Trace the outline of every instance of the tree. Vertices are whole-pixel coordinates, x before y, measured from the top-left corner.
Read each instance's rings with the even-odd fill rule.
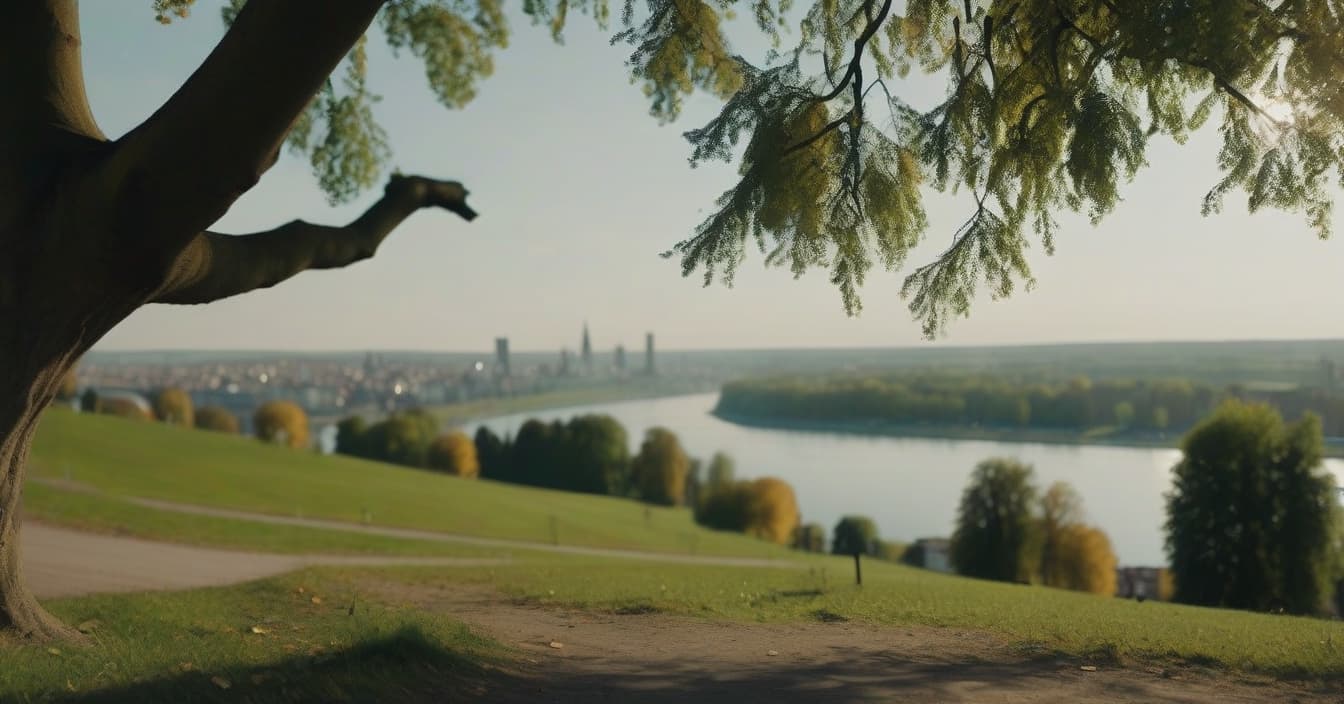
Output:
[[[98,413],[100,404],[100,397],[96,390],[90,387],[86,389],[80,396],[79,403],[79,410],[83,412],[92,413]]]
[[[440,435],[430,444],[427,454],[427,464],[429,468],[464,478],[476,478],[480,473],[480,466],[478,462],[475,445],[464,433],[456,431]]]
[[[194,422],[197,429],[234,434],[240,433],[240,424],[237,417],[226,409],[218,406],[206,406],[196,410]]]
[[[1265,405],[1228,400],[1183,438],[1183,459],[1173,468],[1173,487],[1167,498],[1166,546],[1175,582],[1174,600],[1185,603],[1262,611],[1283,609],[1295,613],[1311,613],[1323,608],[1331,593],[1331,550],[1340,510],[1333,477],[1322,468],[1323,440],[1319,421],[1312,414],[1286,426],[1277,412]]]
[[[590,414],[571,418],[567,423],[559,458],[564,476],[561,488],[595,494],[626,495],[630,482],[629,476],[630,458],[628,437],[625,428],[612,416]]]
[[[439,433],[439,421],[430,413],[421,409],[410,409],[393,413],[389,417],[370,426],[359,436],[358,445],[363,457],[410,467],[425,467],[429,445]]]
[[[720,487],[728,485],[735,481],[735,463],[732,457],[723,452],[716,452],[712,457],[708,466],[706,482],[707,491],[712,492]]]
[[[253,433],[264,442],[282,445],[293,448],[303,448],[308,446],[309,432],[307,415],[297,404],[287,401],[270,401],[261,405],[254,414],[253,423]]]
[[[823,525],[816,523],[808,523],[799,526],[795,531],[793,545],[794,549],[817,553],[826,552],[826,532]]]
[[[833,531],[832,546],[832,553],[839,555],[875,555],[879,538],[877,527],[871,518],[864,516],[845,516],[838,522]]]
[[[1116,594],[1117,577],[1116,572],[1117,560],[1107,535],[1098,528],[1079,524],[1070,524],[1062,527],[1056,537],[1055,557],[1048,572],[1044,572],[1045,585],[1109,596]]]
[[[1344,96],[1332,90],[1344,53],[1344,22],[1328,0],[1283,3],[1243,0],[1232,13],[1221,2],[1157,3],[911,0],[895,15],[890,0],[852,5],[819,2],[807,10],[795,50],[771,51],[758,66],[733,50],[724,20],[735,9],[701,0],[653,0],[622,15],[617,39],[634,47],[628,64],[660,120],[676,118],[688,93],[700,89],[725,101],[719,117],[687,134],[695,163],[741,155],[740,176],[690,237],[672,247],[684,272],[731,278],[750,243],[769,243],[767,262],[800,272],[827,265],[848,312],[859,310],[858,288],[875,262],[896,270],[928,227],[920,187],[970,192],[973,211],[938,259],[911,272],[902,288],[929,336],[969,309],[981,279],[1000,297],[1032,278],[1023,252],[1033,231],[1052,250],[1058,211],[1078,211],[1100,220],[1119,202],[1119,186],[1140,170],[1149,138],[1183,138],[1212,117],[1221,121],[1223,176],[1203,206],[1216,211],[1227,192],[1242,189],[1252,210],[1271,207],[1300,211],[1322,236],[1330,231],[1329,178],[1344,158],[1332,145],[1344,119]],[[248,236],[227,236],[207,229],[276,162],[283,144],[309,156],[318,181],[334,202],[346,201],[378,182],[391,151],[372,114],[364,35],[376,19],[388,44],[422,59],[433,94],[448,108],[466,104],[510,35],[499,3],[347,1],[228,2],[227,31],[199,68],[143,123],[113,141],[96,124],[84,90],[78,3],[74,0],[7,2],[0,11],[0,192],[0,282],[0,478],[0,630],[41,639],[74,635],[39,608],[20,582],[16,510],[32,431],[69,367],[115,325],[146,303],[199,304],[274,285],[305,270],[342,267],[368,257],[400,222],[421,208],[441,208],[473,220],[461,183],[393,174],[376,203],[346,227],[326,227],[298,221]],[[887,86],[911,68],[946,76],[947,98],[928,110],[909,105]],[[788,3],[753,4],[754,25],[773,43],[782,42]],[[569,4],[526,2],[523,11],[561,38]],[[193,0],[154,0],[159,20],[185,15]],[[609,6],[601,1],[582,5],[600,24],[609,20]],[[1269,104],[1289,106],[1293,119],[1275,118]]]
[[[365,440],[365,434],[368,428],[367,424],[362,416],[354,415],[345,418],[338,422],[335,444],[335,453],[358,457],[371,458]]]
[[[800,522],[800,515],[795,494],[791,486],[782,480],[771,477],[763,477],[747,483],[747,490],[749,499],[745,532],[749,535],[767,540],[779,544],[787,544],[792,537]]]
[[[473,437],[481,470],[481,477],[497,480],[508,480],[508,459],[509,447],[500,437],[495,435],[487,426],[481,425]]]
[[[1039,522],[1040,558],[1040,576],[1045,584],[1053,586],[1052,579],[1063,551],[1061,545],[1064,539],[1065,529],[1074,526],[1083,519],[1082,500],[1072,486],[1064,482],[1054,482],[1040,499],[1041,514]]]
[[[647,431],[639,452],[632,462],[632,473],[639,496],[644,502],[670,506],[680,505],[683,501],[686,475],[689,469],[689,459],[675,434],[665,428],[656,427]]]
[[[1133,404],[1127,401],[1122,401],[1115,404],[1113,408],[1112,414],[1115,424],[1123,428],[1128,428],[1132,426],[1135,416],[1135,412]]]
[[[189,427],[194,426],[194,407],[191,399],[187,392],[178,388],[165,388],[157,392],[152,399],[153,415],[161,422]]]
[[[978,578],[1010,581],[1027,580],[1032,573],[1032,515],[1036,502],[1036,491],[1032,483],[1033,468],[1014,460],[996,458],[981,462],[975,469],[960,502],[955,530],[951,542],[950,558],[958,573]]]

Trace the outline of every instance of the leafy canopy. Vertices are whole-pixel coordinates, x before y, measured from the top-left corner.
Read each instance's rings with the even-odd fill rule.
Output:
[[[693,163],[739,159],[741,177],[694,232],[666,254],[680,257],[683,272],[730,283],[750,244],[760,248],[768,265],[786,266],[796,274],[826,267],[850,314],[860,311],[859,288],[875,264],[896,271],[927,230],[921,188],[965,193],[971,210],[943,254],[908,274],[902,290],[928,336],[937,335],[953,317],[966,315],[981,284],[997,299],[1033,282],[1024,251],[1033,239],[1053,252],[1059,212],[1083,212],[1096,223],[1120,202],[1120,187],[1144,166],[1147,146],[1156,135],[1181,141],[1212,119],[1222,134],[1221,177],[1208,192],[1202,210],[1215,213],[1231,191],[1243,193],[1252,212],[1268,207],[1300,212],[1322,238],[1331,228],[1330,180],[1344,177],[1344,81],[1344,2],[1333,0],[819,0],[800,9],[781,0],[625,0],[614,39],[633,48],[628,64],[659,120],[675,120],[686,96],[700,89],[724,100],[720,116],[687,133]],[[500,0],[390,0],[377,24],[389,46],[420,58],[432,93],[449,109],[472,100],[477,82],[491,74],[493,52],[507,46],[509,26]],[[294,127],[288,144],[309,159],[321,186],[334,203],[348,200],[377,181],[390,155],[385,134],[372,117],[363,40]],[[524,13],[559,40],[571,10],[589,14],[605,29],[611,17],[607,0],[522,0]],[[896,81],[913,71],[944,78],[947,95],[932,107],[909,105]],[[731,29],[762,32],[776,47],[757,65],[734,52],[726,30],[739,11],[752,19]],[[159,21],[185,15],[193,0],[153,0]],[[224,14],[229,21],[246,0],[230,0]]]

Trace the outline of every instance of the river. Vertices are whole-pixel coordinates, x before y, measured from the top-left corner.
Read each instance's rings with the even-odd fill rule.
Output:
[[[715,451],[725,451],[735,459],[738,478],[773,476],[787,480],[796,490],[804,521],[821,523],[829,531],[843,514],[864,514],[876,520],[883,538],[903,541],[950,535],[962,490],[975,464],[989,457],[1014,457],[1034,466],[1040,488],[1060,479],[1073,485],[1084,500],[1087,521],[1101,527],[1110,537],[1121,565],[1165,565],[1163,546],[1164,494],[1170,487],[1170,470],[1179,458],[1178,450],[1166,449],[886,437],[748,428],[729,423],[709,415],[717,400],[716,393],[548,410],[492,418],[468,426],[468,433],[483,424],[499,434],[514,433],[527,418],[564,419],[583,413],[605,413],[617,418],[629,432],[632,451],[636,451],[646,429],[661,425],[675,432],[690,455],[707,460]],[[1331,459],[1325,465],[1337,478],[1344,479],[1344,461]]]

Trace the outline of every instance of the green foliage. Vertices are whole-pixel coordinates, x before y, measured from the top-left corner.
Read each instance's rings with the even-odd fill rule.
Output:
[[[683,503],[686,474],[689,470],[690,461],[675,434],[666,428],[656,427],[647,431],[639,452],[631,461],[631,473],[639,498],[646,502],[660,505],[673,506]]]
[[[473,440],[481,470],[481,474],[484,478],[500,480],[504,478],[508,471],[508,446],[512,442],[501,439],[487,427],[483,425],[478,428]]]
[[[1333,477],[1321,468],[1323,441],[1319,420],[1310,415],[1287,427],[1278,414],[1266,405],[1232,402],[1226,404],[1187,435],[1183,443],[1184,458],[1174,467],[1174,485],[1167,502],[1167,547],[1176,584],[1175,599],[1184,603],[1256,610],[1282,609],[1295,613],[1312,613],[1322,609],[1333,590],[1331,560],[1340,508]]]
[[[161,422],[189,427],[193,427],[195,414],[193,403],[186,391],[178,388],[165,388],[156,393],[151,401],[155,417]]]
[[[787,266],[796,276],[815,268],[827,268],[848,313],[860,311],[859,289],[874,265],[897,271],[927,231],[922,188],[965,194],[969,213],[939,257],[907,275],[902,290],[929,337],[968,312],[982,285],[996,299],[1034,282],[1025,252],[1033,238],[1053,252],[1059,212],[1078,212],[1097,222],[1116,208],[1124,185],[1145,165],[1148,144],[1159,135],[1181,143],[1204,124],[1216,122],[1223,141],[1216,163],[1223,173],[1204,199],[1203,212],[1217,212],[1229,192],[1243,192],[1252,213],[1267,207],[1299,212],[1322,238],[1330,232],[1332,181],[1344,178],[1344,91],[1334,89],[1344,58],[1344,16],[1335,0],[1284,3],[1265,0],[1078,0],[909,0],[905,3],[821,0],[792,14],[790,0],[752,0],[740,31],[759,31],[777,47],[753,62],[733,51],[725,21],[736,13],[734,0],[649,0],[642,8],[626,0],[614,40],[631,46],[628,68],[660,121],[677,118],[686,97],[698,89],[725,101],[718,117],[688,133],[693,161],[740,158],[740,177],[691,236],[675,245],[684,272],[731,281],[749,243],[759,246],[768,265]],[[407,50],[422,62],[429,87],[444,106],[459,109],[475,96],[477,83],[492,73],[494,51],[507,46],[509,31],[500,0],[391,0],[378,17],[382,36],[394,51]],[[345,201],[372,185],[389,158],[384,134],[374,120],[362,40],[346,59],[339,88],[329,82],[294,128],[289,145],[310,157],[320,184],[333,201]],[[589,13],[604,27],[611,11],[606,0],[524,0],[523,12],[559,40],[571,9]],[[913,71],[942,78],[944,99],[932,105],[909,105],[887,84]],[[159,21],[185,15],[192,0],[153,0]],[[781,51],[781,29],[798,17],[795,47]],[[224,11],[226,23],[236,19],[244,0],[230,0]]]
[[[126,419],[141,421],[153,420],[153,415],[131,399],[118,397],[100,398],[96,406],[98,413],[115,416]]]
[[[197,410],[195,414],[195,427],[198,429],[231,434],[236,434],[240,432],[240,424],[238,418],[226,409],[218,406],[206,406]]]
[[[1008,459],[991,459],[978,464],[960,502],[951,547],[950,558],[958,573],[966,576],[1003,581],[1029,580],[1034,568],[1034,540],[1032,518],[1037,498],[1032,481],[1033,467]]]
[[[607,415],[591,414],[573,417],[567,422],[556,421],[547,423],[532,418],[523,423],[514,439],[501,439],[484,427],[478,429],[474,441],[484,477],[500,481],[589,493],[628,496],[631,490],[630,463],[627,433],[617,420]]]
[[[727,486],[735,482],[735,462],[731,456],[723,452],[716,452],[712,457],[708,469],[706,483],[706,487],[710,492],[719,487]]]
[[[841,555],[876,555],[879,548],[879,534],[875,523],[871,518],[864,516],[844,516],[834,528],[831,553]]]
[[[336,452],[413,467],[426,467],[430,444],[439,433],[439,422],[434,415],[422,409],[410,409],[392,413],[389,417],[365,428],[363,419],[355,417],[347,418],[338,425]]]

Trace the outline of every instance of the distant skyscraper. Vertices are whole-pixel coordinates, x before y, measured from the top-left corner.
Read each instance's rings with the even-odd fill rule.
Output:
[[[626,370],[626,352],[623,345],[617,345],[614,354],[614,363],[615,369],[622,372]]]
[[[511,376],[509,345],[508,337],[500,337],[495,339],[496,359],[495,371],[497,376],[507,377]]]
[[[591,374],[593,369],[592,356],[592,351],[588,327],[586,321],[583,327],[581,353],[581,359],[585,373]]]
[[[646,349],[645,372],[647,375],[652,376],[656,374],[654,340],[654,334],[651,332],[646,333]]]

